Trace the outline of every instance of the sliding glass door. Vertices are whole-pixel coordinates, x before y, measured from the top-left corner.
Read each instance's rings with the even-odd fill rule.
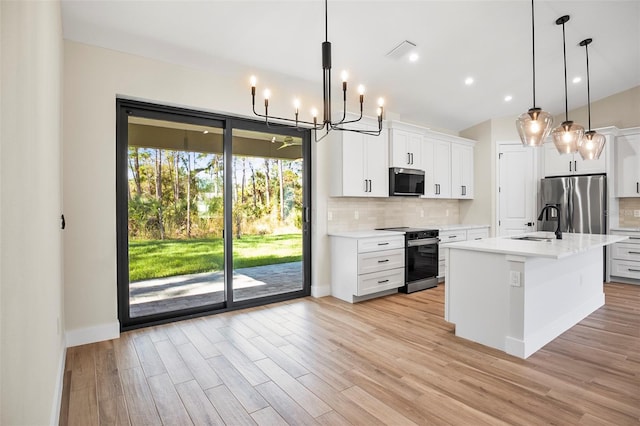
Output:
[[[117,177],[118,269],[119,316],[123,329],[290,298],[309,294],[309,217],[308,172],[305,161],[310,135],[286,128],[274,132],[263,124],[216,116],[210,114],[127,101],[118,101]]]
[[[233,300],[239,301],[302,290],[304,278],[303,269],[303,181],[304,164],[302,152],[302,138],[274,132],[263,132],[234,129],[232,148],[233,205]]]

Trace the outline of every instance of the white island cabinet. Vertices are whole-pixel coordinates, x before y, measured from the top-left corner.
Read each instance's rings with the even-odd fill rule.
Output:
[[[512,237],[492,238],[446,244],[447,255],[445,295],[445,320],[455,324],[455,335],[497,349],[521,358],[526,358],[586,317],[604,304],[603,279],[603,247],[624,240],[625,236],[564,233],[562,240],[557,240],[552,232],[536,232],[525,235],[536,239],[523,240]]]
[[[331,233],[331,255],[332,269],[331,292],[334,297],[352,303],[397,292],[398,288],[405,284],[405,240],[404,233],[399,232],[376,230],[372,231]]]

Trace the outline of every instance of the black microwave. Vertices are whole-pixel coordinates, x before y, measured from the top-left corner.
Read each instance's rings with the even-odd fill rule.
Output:
[[[389,196],[417,196],[424,195],[424,190],[425,172],[422,170],[402,168],[389,168]]]

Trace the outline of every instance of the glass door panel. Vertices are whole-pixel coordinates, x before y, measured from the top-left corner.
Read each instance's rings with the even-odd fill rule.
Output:
[[[223,128],[128,115],[128,183],[127,187],[128,213],[129,317],[157,316],[226,302],[225,292],[223,228],[224,224]]]
[[[232,170],[233,278],[232,285],[234,302],[279,295],[303,290],[304,280],[303,258],[304,168],[302,138],[284,134],[232,129]]]

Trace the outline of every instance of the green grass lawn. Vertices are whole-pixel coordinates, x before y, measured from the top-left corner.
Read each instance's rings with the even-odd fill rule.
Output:
[[[223,270],[224,260],[224,250],[222,238],[207,239],[175,240],[153,240],[129,241],[129,277],[131,282],[141,280],[202,272],[218,271]],[[283,234],[285,235],[249,236],[244,236],[240,239],[234,239],[234,268],[240,268],[298,261],[302,260],[302,234]]]

